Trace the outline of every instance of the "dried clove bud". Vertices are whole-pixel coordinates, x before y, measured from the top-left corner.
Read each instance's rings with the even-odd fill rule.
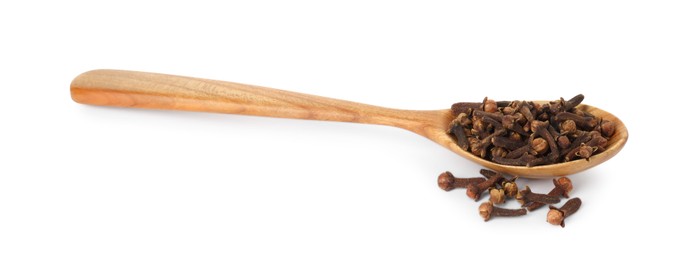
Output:
[[[508,152],[509,151],[504,148],[500,147],[494,147],[491,151],[492,158],[493,157],[504,157],[506,156]]]
[[[563,111],[567,111],[567,112],[579,105],[580,105],[584,98],[584,95],[580,94],[579,94],[566,101],[564,101],[563,98],[560,98],[562,105],[562,107]]]
[[[561,135],[565,135],[569,133],[573,133],[576,132],[576,123],[572,120],[565,120],[567,121],[563,121],[560,126]]]
[[[505,193],[503,189],[499,188],[490,188],[489,191],[489,199],[493,204],[498,205],[496,204],[501,204],[505,202]]]
[[[485,181],[478,184],[469,184],[467,187],[467,196],[475,200],[476,202],[480,197],[481,193],[485,190],[495,185],[499,180],[503,178],[503,175],[497,172],[497,173]]]
[[[565,227],[565,219],[577,212],[580,207],[582,202],[579,198],[574,198],[567,201],[561,208],[557,208],[553,206],[549,206],[550,210],[547,215],[547,222],[553,225],[560,225],[561,227]],[[481,205],[480,207],[480,213],[481,211]]]
[[[554,139],[547,129],[547,124],[549,123],[545,123],[538,121],[533,121],[531,125],[532,128],[533,126],[533,133],[540,136],[541,137],[546,141],[549,147],[550,151],[550,157],[551,161],[556,161],[559,155],[559,151],[555,141]]]
[[[489,179],[497,175],[498,173],[494,171],[482,168],[481,170],[480,168],[480,174],[485,177],[483,178]]]
[[[516,200],[517,200],[524,206],[522,207],[527,207],[531,205],[536,202],[547,204],[552,204],[559,203],[560,199],[558,197],[545,194],[532,193],[530,189],[527,185],[524,190],[519,191],[516,196]]]
[[[484,109],[482,109],[486,112],[492,113],[497,111],[497,104],[494,100],[486,98],[485,97],[483,104],[484,102]]]
[[[576,114],[567,112],[561,112],[556,115],[556,120],[559,121],[563,121],[570,120],[574,121],[577,127],[581,127],[582,129],[589,130],[593,129],[597,124],[597,120],[595,117],[589,116],[580,116]]]
[[[453,121],[453,122],[450,127],[448,133],[454,135],[456,139],[457,144],[460,148],[465,149],[465,150],[469,148],[466,132],[465,134],[465,128],[458,122]]]
[[[560,136],[557,140],[557,145],[558,143],[559,148],[563,149],[567,149],[570,145],[571,144],[569,138],[566,136]]]
[[[505,137],[499,136],[497,136],[492,138],[492,143],[494,146],[504,148],[510,150],[514,150],[526,145],[526,143],[522,141],[518,141]]]
[[[518,192],[518,187],[515,181],[517,178],[517,177],[513,179],[509,181],[509,180],[504,181],[502,184],[503,189],[506,196],[514,199]]]
[[[466,188],[470,184],[477,184],[485,181],[486,179],[480,177],[472,178],[458,178],[454,177],[452,173],[447,171],[440,174],[437,180],[439,187],[445,191],[449,191],[456,188]]]
[[[525,101],[510,101],[497,102],[492,99],[486,98],[481,102],[471,103],[464,102],[452,104],[451,111],[455,117],[448,130],[460,147],[465,150],[482,158],[501,164],[530,167],[563,162],[578,159],[588,159],[595,154],[604,151],[608,140],[615,132],[615,123],[598,118],[576,107],[583,101],[584,96],[579,94],[568,100],[561,99],[547,103],[537,103]],[[591,146],[588,142],[596,136],[606,138],[597,140]],[[582,143],[591,148],[581,147]]]
[[[505,115],[511,115],[515,113],[516,111],[516,109],[512,107],[508,106],[507,106],[502,109],[502,113]]]
[[[506,209],[493,206],[491,201],[482,203],[479,207],[479,212],[480,216],[485,220],[483,221],[487,221],[493,216],[503,216],[507,217],[512,216],[518,216],[527,215],[527,211],[524,209]]]
[[[571,150],[565,157],[565,161],[569,161],[575,158],[582,158],[588,160],[595,150],[593,147],[589,146],[584,143],[581,144],[581,145]]]
[[[542,154],[546,153],[549,147],[549,146],[546,140],[542,138],[534,138],[532,142],[532,150],[536,152],[538,154]]]
[[[526,153],[535,153],[532,149],[530,145],[525,145],[527,146],[524,146],[515,150],[509,152],[505,157],[505,158],[510,159],[514,159],[519,158]]]
[[[552,179],[555,186],[551,191],[547,193],[547,195],[559,197],[560,196],[567,198],[569,197],[569,193],[573,188],[572,181],[566,177],[562,177],[558,179]],[[545,205],[544,203],[535,202],[527,207],[528,211],[532,211],[541,207]]]
[[[609,137],[613,135],[615,131],[615,123],[611,121],[603,121],[600,126],[602,135],[605,137]]]
[[[561,197],[569,198],[569,192],[574,188],[570,178],[564,177],[552,180],[555,186],[548,194],[542,194],[532,193],[529,186],[525,186],[525,189],[519,191],[516,182],[518,177],[514,177],[510,179],[505,178],[502,173],[486,169],[481,169],[479,173],[487,179],[481,177],[471,178],[456,178],[448,171],[441,173],[438,179],[438,184],[440,188],[448,191],[456,187],[462,187],[464,183],[467,183],[467,195],[477,201],[481,193],[485,189],[489,191],[489,201],[482,203],[479,207],[479,215],[487,222],[492,216],[517,216],[526,215],[528,211],[532,211],[548,204],[558,203]],[[547,216],[547,220],[550,224],[565,226],[564,219],[575,213],[580,208],[581,202],[579,198],[573,198],[568,201],[560,208],[549,206],[550,210]],[[522,209],[507,209],[494,206],[505,203],[507,197],[513,197],[523,204]]]
[[[579,157],[588,160],[594,151],[592,147],[585,144],[583,144],[579,147],[579,151],[575,154]]]
[[[535,159],[537,158],[526,151],[524,154],[517,158],[508,158],[508,156],[505,158],[497,157],[493,157],[492,160],[493,161],[500,164],[519,166],[526,166]]]

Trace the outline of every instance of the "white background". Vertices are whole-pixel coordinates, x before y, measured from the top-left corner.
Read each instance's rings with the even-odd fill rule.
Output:
[[[0,259],[364,259],[402,258],[425,259],[510,257],[570,259],[606,256],[669,258],[686,254],[694,246],[695,212],[690,202],[694,196],[694,97],[685,91],[697,86],[697,7],[693,1],[602,1],[587,1],[256,1],[221,3],[194,0],[189,3],[133,1],[13,1],[0,4]],[[480,101],[485,95],[495,99],[553,99],[585,93],[587,103],[614,113],[625,122],[631,135],[625,149],[605,164],[571,177],[583,206],[564,229],[545,223],[546,210],[538,210],[524,217],[483,222],[477,212],[477,203],[466,198],[463,190],[444,192],[436,186],[436,175],[448,169],[458,176],[477,176],[478,167],[424,138],[400,129],[380,126],[212,114],[95,107],[76,104],[68,96],[71,79],[84,71],[99,68],[139,70],[240,82],[397,108],[412,109],[443,109],[458,101]],[[547,181],[523,181],[539,191],[547,191],[553,185]],[[505,207],[519,206],[511,200]]]

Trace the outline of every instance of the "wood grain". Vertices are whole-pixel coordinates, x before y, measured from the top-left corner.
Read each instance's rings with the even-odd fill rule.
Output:
[[[264,87],[213,80],[143,72],[112,70],[92,70],[84,73],[76,77],[71,84],[71,95],[74,101],[85,104],[105,106],[210,112],[286,118],[349,122],[386,125],[402,128],[423,136],[474,162],[491,169],[524,177],[543,178],[568,175],[588,169],[613,157],[626,143],[628,135],[625,125],[615,116],[592,106],[582,105],[580,108],[603,118],[617,122],[616,133],[610,140],[606,151],[593,156],[590,161],[580,160],[565,163],[532,167],[508,166],[496,164],[473,155],[459,148],[454,141],[446,132],[449,122],[453,119],[449,109],[419,111],[394,109]]]
[[[82,74],[75,78],[71,85],[71,95],[74,101],[79,103],[104,106],[211,112],[274,117],[363,123],[395,126],[419,133],[426,131],[428,126],[436,124],[447,124],[448,118],[443,117],[444,111],[416,111],[392,109],[353,102],[263,87],[229,82],[161,74],[141,72],[112,70],[94,70]]]

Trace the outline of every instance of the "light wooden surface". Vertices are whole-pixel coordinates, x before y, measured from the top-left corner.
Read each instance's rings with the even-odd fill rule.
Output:
[[[628,132],[621,120],[606,111],[587,105],[581,105],[581,109],[616,123],[616,133],[609,141],[607,150],[590,158],[590,161],[578,160],[559,164],[531,167],[512,166],[500,165],[475,156],[459,148],[454,141],[446,132],[447,127],[452,118],[449,109],[420,111],[394,109],[317,96],[237,83],[152,73],[115,70],[95,70],[86,72],[76,77],[71,84],[71,96],[75,102],[92,105],[209,112],[289,118],[349,122],[386,125],[402,128],[423,136],[480,165],[498,171],[529,178],[544,178],[562,176],[580,172],[608,160],[621,150],[628,138]]]

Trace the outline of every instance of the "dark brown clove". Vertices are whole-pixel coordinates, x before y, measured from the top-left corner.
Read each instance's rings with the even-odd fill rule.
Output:
[[[536,119],[535,118],[535,117],[530,110],[530,106],[528,103],[524,102],[520,105],[520,109],[519,110],[523,116],[524,116],[527,121],[527,122],[531,122]]]
[[[499,180],[496,184],[500,187],[504,189],[504,191],[505,195],[514,198],[518,191],[518,188],[516,184],[516,179],[517,181],[518,177],[514,177],[510,179],[504,177],[499,179]],[[485,169],[480,169],[480,174],[486,178],[488,179],[493,177],[498,173],[496,172],[491,170]]]
[[[501,112],[487,112],[479,110],[475,110],[474,112],[473,110],[473,115],[480,118],[489,117],[496,120],[496,121],[501,122],[503,115]]]
[[[497,173],[495,175],[489,178],[485,181],[477,184],[469,184],[467,187],[467,196],[475,200],[476,202],[480,197],[482,192],[493,186],[502,178],[503,178],[503,174]]]
[[[581,145],[573,149],[566,154],[564,158],[565,161],[570,161],[574,159],[575,158],[582,158],[588,160],[592,155],[595,150],[592,146],[589,146],[584,143],[581,144]]]
[[[459,147],[465,150],[469,148],[467,137],[465,132],[465,128],[460,124],[456,122],[452,123],[449,129],[449,133],[455,136],[456,142]]]
[[[456,188],[466,188],[470,184],[477,184],[485,181],[487,179],[481,177],[469,178],[458,178],[454,177],[452,173],[447,171],[440,174],[437,180],[439,187],[445,191],[449,191]]]
[[[511,139],[507,137],[499,136],[495,136],[497,137],[492,138],[492,144],[497,147],[501,147],[510,150],[514,150],[526,145],[526,143],[522,141],[518,141]]]
[[[500,208],[495,206],[489,201],[482,203],[479,207],[479,212],[480,216],[485,220],[483,221],[487,221],[493,216],[500,216],[505,217],[526,215],[527,211],[524,209],[508,209]]]
[[[552,154],[548,154],[542,157],[536,157],[530,160],[527,161],[529,162],[525,165],[528,167],[532,167],[540,165],[553,164],[557,160],[555,156]]]
[[[503,189],[506,196],[514,199],[518,192],[518,187],[516,183],[517,177],[512,178],[514,179],[508,180],[504,180],[501,185]]]
[[[575,122],[576,126],[586,130],[591,130],[596,127],[597,123],[597,118],[593,117],[580,116],[576,114],[567,112],[561,112],[557,114],[556,115],[556,119],[559,123],[560,122],[568,120],[571,120]]]
[[[563,111],[567,111],[567,112],[579,105],[581,104],[584,99],[584,95],[582,94],[578,94],[567,101],[563,101],[563,98],[559,99],[562,100],[562,107]]]
[[[492,157],[492,161],[501,164],[517,166],[526,166],[532,161],[537,158],[535,156],[530,154],[526,151],[524,154],[517,158],[508,158],[496,157]]]
[[[484,116],[480,119],[485,123],[488,124],[498,130],[501,129],[503,129],[503,127],[500,121],[493,117],[488,116]]]
[[[549,146],[546,140],[542,138],[536,138],[532,140],[531,147],[533,151],[535,151],[536,154],[543,154],[547,152],[549,147]]]
[[[543,122],[539,121],[533,121],[531,125],[533,129],[533,133],[540,136],[540,137],[544,138],[548,145],[550,150],[550,158],[554,161],[556,161],[559,155],[559,151],[556,142],[552,136],[547,129],[547,124]]]
[[[503,106],[502,113],[505,115],[512,115],[516,113],[517,111],[518,110],[514,108],[509,106],[505,106],[504,108]]]
[[[454,116],[458,116],[458,115],[463,113],[467,115],[471,115],[472,111],[475,110],[480,109],[481,105],[481,103],[471,102],[458,102],[460,103],[456,103],[451,106],[451,111],[453,115]]]
[[[561,155],[565,156],[563,157],[569,156],[569,153],[578,147],[583,143],[585,143],[591,140],[593,136],[594,135],[590,134],[592,132],[578,131],[574,141],[565,149],[561,151]],[[567,161],[569,160],[564,160]]]
[[[505,195],[505,191],[501,188],[495,188],[491,187],[493,188],[489,188],[489,201],[496,205],[504,203],[505,201],[506,196]]]
[[[567,198],[569,197],[569,193],[573,188],[572,181],[566,177],[562,177],[558,179],[552,179],[555,186],[551,191],[547,193],[547,195],[559,197],[560,196]],[[547,204],[536,202],[527,207],[528,211],[532,211],[542,207]]]
[[[600,125],[601,130],[601,134],[605,137],[610,137],[614,134],[615,130],[615,123],[611,121],[602,121],[602,123]]]
[[[475,119],[477,118],[473,119],[472,127],[471,131],[472,135],[477,136],[482,136],[488,134],[487,128],[486,126],[481,119]]]
[[[529,134],[524,130],[522,126],[517,123],[517,119],[515,116],[509,115],[504,115],[501,120],[501,122],[504,128],[524,136],[528,136]]]
[[[547,215],[547,222],[553,225],[560,225],[562,228],[565,227],[565,219],[577,212],[580,207],[582,203],[579,198],[574,198],[567,201],[560,209],[550,205],[549,208],[550,210]],[[480,215],[481,213],[481,205],[480,207]]]
[[[523,154],[528,153],[534,153],[534,151],[532,151],[531,145],[526,145],[510,152],[504,157],[508,159],[513,159],[520,158]]]
[[[491,149],[491,156],[494,157],[504,157],[508,154],[508,150],[504,148],[500,147],[495,147]]]
[[[552,121],[554,120],[550,120],[550,124],[548,125],[547,129],[550,133],[555,141],[560,137],[561,137],[561,135],[557,130],[552,124]],[[555,125],[557,124],[555,123],[554,123]]]
[[[497,175],[498,173],[494,171],[482,168],[481,170],[480,168],[480,174],[485,177],[483,178],[489,179]]]
[[[568,137],[566,136],[561,136],[557,139],[557,143],[560,149],[567,149],[570,145],[571,143]]]
[[[475,143],[472,148],[472,153],[473,153],[483,158],[487,157],[486,156],[487,149],[491,144],[493,136],[494,137],[499,136],[505,133],[505,129],[498,127],[497,126],[497,130],[493,133],[481,139],[476,142]],[[486,117],[483,119],[494,120],[487,117]],[[474,152],[477,151],[477,153]]]
[[[571,133],[575,133],[577,129],[576,128],[576,123],[572,120],[566,120],[562,122],[560,126],[561,133],[559,134],[564,135]]]
[[[501,164],[530,167],[564,162],[577,159],[587,159],[594,154],[603,152],[608,144],[607,140],[615,131],[615,123],[606,121],[576,107],[583,101],[584,95],[578,95],[568,100],[561,99],[547,103],[538,103],[526,101],[510,101],[497,102],[487,97],[482,102],[470,103],[465,102],[453,104],[451,110],[455,118],[448,127],[448,132],[453,138],[459,147],[479,157]],[[596,135],[605,139],[594,139]],[[581,147],[581,143],[591,147]],[[593,138],[594,143],[589,143]]]
[[[489,112],[492,113],[497,111],[497,104],[494,100],[490,99],[487,97],[485,97],[483,103],[483,109],[485,112]]]
[[[524,189],[519,191],[517,195],[516,194],[516,199],[524,206],[522,207],[527,207],[531,205],[536,202],[547,204],[552,204],[559,203],[560,199],[556,196],[552,196],[545,194],[533,193],[527,185]]]

